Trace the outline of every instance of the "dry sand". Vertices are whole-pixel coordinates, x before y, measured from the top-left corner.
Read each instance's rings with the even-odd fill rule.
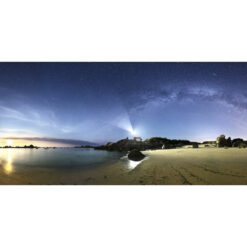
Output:
[[[28,171],[24,171],[20,173],[6,174],[0,168],[0,184],[40,184],[61,185],[65,184],[106,185],[147,185],[151,184],[168,185],[243,185],[247,184],[247,149],[229,148],[208,148],[190,149],[177,149],[149,151],[142,152],[149,157],[133,168],[131,163],[127,164],[121,160],[116,163],[89,170],[73,171],[68,171],[53,170],[49,168],[40,169],[36,169]]]

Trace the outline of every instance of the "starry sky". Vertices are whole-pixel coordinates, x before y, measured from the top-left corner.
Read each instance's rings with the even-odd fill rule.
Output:
[[[247,63],[122,63],[112,62],[110,63],[0,63],[0,137],[5,138],[12,137],[25,138],[50,138],[76,140],[84,140],[96,143],[103,143],[131,137],[130,130],[136,130],[136,135],[145,139],[154,136],[182,139],[187,139],[195,141],[214,140],[221,134],[225,134],[226,136],[247,138]]]

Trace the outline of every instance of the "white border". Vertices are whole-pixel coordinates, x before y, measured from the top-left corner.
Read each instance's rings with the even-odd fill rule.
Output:
[[[246,61],[247,57],[246,40],[246,1],[235,0],[231,1],[210,0],[204,1],[197,0],[147,1],[126,0],[122,1],[110,0],[88,0],[84,1],[74,0],[44,0],[40,1],[26,0],[0,1],[0,61],[7,61]],[[174,186],[76,186],[52,187],[40,186],[0,186],[0,218],[1,246],[7,247],[11,246],[47,246],[108,246],[197,246],[246,246],[245,230],[246,220],[246,187],[236,186],[196,186],[190,187]]]
[[[201,1],[195,0],[155,0],[151,1],[124,0],[89,0],[84,1],[74,0],[45,0],[41,1],[25,0],[21,1],[15,0],[1,0],[0,5],[0,21],[1,25],[0,52],[0,60],[5,61],[246,61],[247,53],[246,45],[247,41],[246,26],[246,1],[236,0],[232,1],[214,0]]]
[[[62,186],[51,186],[47,187],[35,186],[20,186],[13,188],[0,188],[1,200],[1,220],[0,229],[2,246],[24,246],[28,247],[35,246],[39,247],[48,246],[108,246],[112,247],[118,246],[122,247],[129,246],[200,246],[204,247],[213,246],[246,246],[245,223],[247,219],[246,208],[246,187],[214,186]]]

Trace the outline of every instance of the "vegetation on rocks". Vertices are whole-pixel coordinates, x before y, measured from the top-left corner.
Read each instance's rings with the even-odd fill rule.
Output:
[[[225,135],[222,135],[218,137],[216,141],[217,147],[236,147],[243,148],[247,147],[247,142],[240,138],[238,138],[231,140],[231,139],[229,136],[227,140],[225,137]]]
[[[147,139],[144,141],[136,141],[132,139],[128,139],[128,138],[120,140],[114,143],[115,142],[110,142],[105,145],[99,146],[94,149],[96,149],[100,150],[117,151],[130,151],[135,149],[141,151],[147,150],[164,149],[169,149],[173,148],[182,147],[186,145],[192,145],[197,144],[198,146],[198,143],[187,141],[189,140],[182,140],[172,139],[157,137],[154,137]]]

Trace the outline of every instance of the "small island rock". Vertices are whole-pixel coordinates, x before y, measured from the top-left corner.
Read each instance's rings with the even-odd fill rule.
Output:
[[[140,151],[135,149],[135,150],[130,151],[128,155],[128,158],[131,160],[135,161],[139,161],[145,158],[145,155],[140,152]]]

